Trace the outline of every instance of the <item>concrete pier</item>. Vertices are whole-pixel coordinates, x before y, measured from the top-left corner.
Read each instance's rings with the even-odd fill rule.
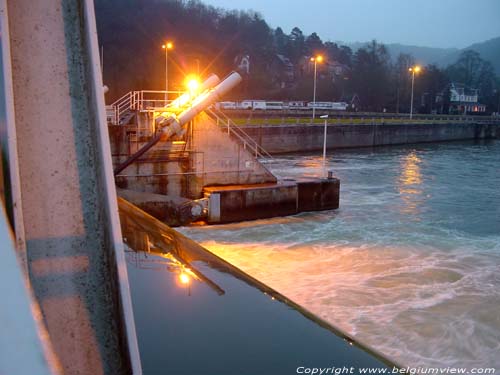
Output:
[[[208,217],[207,222],[212,224],[233,222],[297,214],[301,212],[334,209],[339,207],[340,180],[334,178],[330,179],[319,179],[310,178],[298,180],[288,180],[273,184],[245,185],[213,186],[204,188],[204,195],[209,201]]]

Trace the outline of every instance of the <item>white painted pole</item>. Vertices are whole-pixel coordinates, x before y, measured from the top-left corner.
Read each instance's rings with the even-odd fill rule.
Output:
[[[324,124],[324,134],[323,151],[323,170],[325,176],[326,168],[326,150],[327,124],[327,119],[325,119]]]
[[[325,119],[324,124],[324,130],[323,149],[323,157],[322,162],[323,176],[326,177],[327,177],[326,168],[326,153],[327,133],[327,129],[328,115],[325,115],[320,117]]]
[[[316,95],[316,84],[317,66],[317,60],[315,57],[314,62],[314,75],[313,94],[313,114],[312,119],[314,123],[315,117],[315,113]]]
[[[414,84],[415,71],[413,68],[412,73],[412,83],[411,96],[410,113],[410,120],[412,119],[413,105],[414,86]]]

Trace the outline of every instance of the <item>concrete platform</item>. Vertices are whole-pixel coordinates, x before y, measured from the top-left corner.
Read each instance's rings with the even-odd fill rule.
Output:
[[[335,209],[339,207],[339,201],[340,181],[335,178],[328,179],[310,178],[295,180],[284,180],[277,183],[250,185],[213,186],[204,188],[204,196],[209,199],[207,222],[211,224],[226,223],[257,219],[291,215],[307,211],[314,211]]]

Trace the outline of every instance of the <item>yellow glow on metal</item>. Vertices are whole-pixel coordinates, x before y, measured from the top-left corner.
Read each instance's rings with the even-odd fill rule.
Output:
[[[186,106],[189,103],[190,99],[190,95],[187,93],[185,93],[175,100],[173,107],[177,108],[181,108]]]

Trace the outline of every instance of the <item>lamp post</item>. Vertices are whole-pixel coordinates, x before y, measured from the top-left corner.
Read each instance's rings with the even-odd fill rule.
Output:
[[[168,41],[162,45],[162,47],[165,51],[165,105],[167,105],[168,97],[168,50],[173,48],[173,43]]]
[[[316,92],[317,72],[317,65],[318,61],[320,64],[323,60],[323,57],[320,55],[315,56],[317,57],[311,57],[310,61],[313,62],[314,62],[314,75],[313,94],[313,114],[312,119],[314,123],[315,117],[315,112],[316,96]]]
[[[418,66],[410,67],[409,70],[412,74],[412,79],[411,94],[410,113],[410,120],[412,119],[413,109],[413,105],[414,87],[414,83],[415,73],[419,73],[421,71],[421,67],[417,65]]]

